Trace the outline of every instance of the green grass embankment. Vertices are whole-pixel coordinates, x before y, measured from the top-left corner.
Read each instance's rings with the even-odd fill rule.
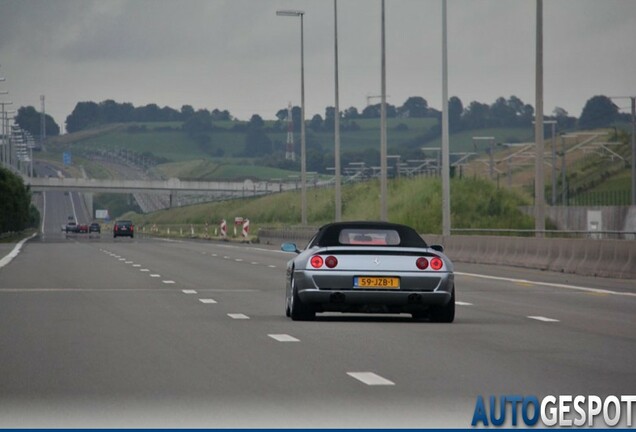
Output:
[[[140,226],[148,226],[171,227],[171,233],[178,233],[180,228],[188,236],[191,224],[199,234],[207,221],[211,234],[220,220],[226,219],[230,232],[235,217],[250,218],[251,233],[256,233],[260,226],[297,226],[300,222],[300,192],[287,192],[261,197],[202,204],[165,210],[143,215],[130,213],[124,216],[132,219]],[[452,224],[453,228],[532,229],[535,221],[520,211],[518,207],[529,203],[526,198],[503,189],[498,189],[491,181],[476,179],[454,179],[451,183],[451,204]],[[422,233],[441,233],[441,183],[438,179],[426,178],[392,180],[389,185],[388,212],[390,221],[410,225]],[[343,220],[379,220],[379,183],[374,181],[343,186],[342,195]],[[317,226],[333,221],[335,210],[333,187],[307,190],[308,212],[308,225]]]

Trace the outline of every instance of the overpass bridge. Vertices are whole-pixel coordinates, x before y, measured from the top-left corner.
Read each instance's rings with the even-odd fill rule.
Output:
[[[253,181],[248,179],[240,182],[222,181],[207,182],[203,181],[184,181],[174,178],[167,180],[120,180],[110,179],[106,180],[73,178],[45,177],[29,177],[22,175],[25,184],[30,185],[32,191],[66,191],[92,193],[168,193],[172,195],[177,193],[198,194],[212,194],[231,197],[244,197],[261,195],[299,189],[300,185],[296,182]]]

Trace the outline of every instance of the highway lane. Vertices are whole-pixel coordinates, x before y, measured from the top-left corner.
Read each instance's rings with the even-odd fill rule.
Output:
[[[70,216],[78,223],[88,224],[92,222],[92,218],[82,199],[80,194],[75,192],[60,192],[51,191],[39,193],[38,206],[41,216],[41,238],[48,240],[56,240],[66,239],[67,236],[61,231],[61,227],[67,223]],[[35,169],[39,176],[58,176],[58,170],[53,166],[43,163],[37,163]]]
[[[0,270],[0,346],[12,348],[0,351],[0,427],[52,426],[245,427],[400,427],[469,426],[477,396],[496,394],[634,394],[636,375],[630,360],[636,355],[635,282],[576,278],[574,286],[607,289],[603,292],[485,278],[489,275],[562,284],[570,276],[497,267],[458,264],[458,316],[454,324],[413,323],[404,316],[319,315],[317,322],[294,323],[283,316],[284,265],[290,256],[265,246],[211,242],[116,238],[104,234],[99,240],[80,236],[63,242],[33,239],[10,265]]]

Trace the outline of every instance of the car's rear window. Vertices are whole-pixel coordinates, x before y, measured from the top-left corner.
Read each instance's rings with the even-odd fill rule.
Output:
[[[319,246],[319,247],[332,246],[383,246],[406,247],[427,247],[426,243],[416,231],[405,225],[381,222],[342,222],[324,225],[309,243],[308,247]]]
[[[339,243],[343,245],[385,245],[394,246],[400,244],[400,238],[399,234],[396,230],[388,229],[370,229],[352,228],[350,229],[342,229],[339,235]]]

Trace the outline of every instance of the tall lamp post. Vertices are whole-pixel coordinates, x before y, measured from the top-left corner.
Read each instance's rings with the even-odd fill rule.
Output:
[[[382,0],[381,5],[381,146],[380,157],[381,161],[380,192],[380,219],[383,221],[388,221],[387,196],[387,142],[386,119],[386,57],[385,53],[386,49],[385,44],[385,1]]]
[[[338,31],[337,8],[337,0],[334,0],[334,53],[335,57],[334,61],[335,91],[335,116],[334,120],[335,168],[335,221],[337,222],[341,221],[342,215],[341,190],[341,170],[340,147],[340,128],[339,95],[338,59]]]
[[[540,238],[544,237],[545,227],[545,209],[544,186],[544,169],[543,165],[544,161],[543,116],[543,7],[542,0],[536,0],[536,54],[535,58],[536,74],[535,94],[536,102],[535,109],[536,113],[535,130],[535,189],[534,193],[535,223],[535,235]]]
[[[442,0],[442,74],[443,78],[442,85],[442,161],[441,165],[442,187],[442,235],[447,238],[451,233],[450,190],[450,159],[449,128],[448,105],[448,73],[447,50],[447,4],[446,0]]]
[[[303,23],[304,11],[294,10],[280,10],[276,11],[276,16],[300,17],[300,26],[301,62],[301,225],[307,225],[307,191],[306,182],[307,178],[306,169],[306,149],[305,126],[305,103],[304,80],[304,30]]]

